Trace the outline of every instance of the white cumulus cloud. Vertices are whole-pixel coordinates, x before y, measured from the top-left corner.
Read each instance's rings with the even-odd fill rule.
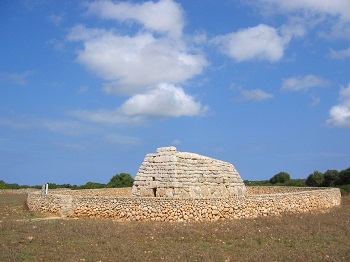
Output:
[[[266,60],[274,62],[279,60],[283,57],[285,45],[288,44],[289,39],[280,35],[276,29],[264,24],[259,24],[261,25],[240,30],[236,32],[216,37],[213,42],[220,45],[222,52],[239,62],[256,59],[261,60]]]
[[[326,122],[331,126],[339,127],[343,127],[350,128],[350,82],[346,88],[342,87],[341,88],[339,94],[339,104],[332,107],[329,112],[330,117],[329,118]]]
[[[88,28],[84,25],[77,25],[69,30],[67,37],[69,41],[83,43],[78,51],[76,60],[86,68],[106,81],[103,85],[103,89],[106,94],[126,95],[131,96],[115,110],[99,110],[95,111],[77,110],[71,113],[81,118],[95,122],[115,124],[128,124],[139,123],[150,117],[173,117],[201,115],[207,109],[189,95],[180,87],[176,86],[188,80],[201,73],[208,64],[207,60],[196,45],[200,44],[197,36],[183,36],[183,28],[185,23],[183,10],[180,5],[172,0],[149,1],[142,3],[118,2],[107,0],[99,0],[85,3],[88,15],[95,15],[100,18],[113,20],[120,23],[126,22],[122,25],[123,30],[117,31],[118,24],[115,28]]]
[[[77,61],[84,65],[93,72],[100,76],[104,79],[109,81],[105,87],[105,92],[110,93],[135,94],[142,91],[145,87],[158,84],[163,82],[172,83],[180,83],[196,75],[201,73],[203,68],[207,65],[207,61],[203,55],[199,54],[193,54],[187,51],[185,47],[176,43],[165,37],[156,38],[150,33],[141,33],[134,36],[123,35],[119,35],[112,31],[108,31],[100,29],[89,29],[83,26],[75,26],[67,37],[73,41],[83,41],[84,47],[78,54]]]
[[[116,110],[106,110],[92,111],[80,110],[72,112],[73,115],[89,121],[110,124],[136,124],[141,123],[150,117],[170,117],[193,116],[199,116],[204,114],[208,110],[208,106],[202,106],[200,102],[195,101],[193,97],[185,93],[181,87],[163,83],[153,88],[148,89],[146,92],[134,95],[127,100]]]
[[[304,76],[299,76],[288,78],[283,80],[281,90],[284,91],[306,91],[310,89],[310,88],[321,87],[325,87],[329,85],[330,83],[329,81],[321,77],[313,75],[308,75]]]
[[[89,14],[95,14],[106,19],[113,19],[121,22],[131,20],[141,23],[146,29],[162,33],[166,33],[173,37],[181,37],[184,24],[183,11],[180,5],[171,0],[161,0],[157,2],[148,1],[140,4],[135,4],[128,2],[117,2],[102,0],[88,3],[87,4]]]
[[[119,111],[126,115],[141,115],[156,116],[165,117],[194,116],[203,114],[206,110],[206,107],[203,108],[199,102],[195,102],[194,98],[185,93],[182,88],[167,84],[161,84],[155,88],[150,90],[145,93],[135,95],[128,99],[120,108]]]

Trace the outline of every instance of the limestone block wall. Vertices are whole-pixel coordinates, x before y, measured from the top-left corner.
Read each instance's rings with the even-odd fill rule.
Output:
[[[91,189],[72,190],[68,189],[59,189],[49,190],[49,193],[65,195],[82,196],[104,196],[125,197],[131,197],[131,189],[132,188],[129,187],[125,188],[111,188]]]
[[[320,190],[320,188],[316,187],[302,187],[282,186],[247,186],[246,189],[247,189],[247,193],[248,195],[267,194],[281,194],[306,191]]]
[[[103,196],[86,196],[53,194],[45,195],[34,192],[28,194],[28,205],[31,211],[49,212],[66,216],[111,218],[124,221],[202,221],[207,220],[230,219],[252,218],[263,216],[281,215],[284,213],[300,213],[309,212],[315,210],[325,210],[340,205],[341,199],[340,190],[333,188],[296,188],[286,193],[260,194],[249,194],[245,196],[238,196],[223,198],[185,198],[125,197]],[[248,192],[259,191],[261,187],[249,187]],[[265,192],[273,192],[273,186],[268,189],[264,188]]]
[[[233,165],[229,163],[193,153],[183,152],[177,152],[175,147],[158,148],[156,154],[147,154],[135,178],[132,192],[135,197],[166,197],[183,198],[192,197],[196,198],[221,197],[228,197],[246,194],[246,188],[239,174]]]
[[[29,188],[24,188],[20,189],[2,189],[0,190],[0,194],[25,194],[31,192],[37,192],[41,191],[39,189]]]

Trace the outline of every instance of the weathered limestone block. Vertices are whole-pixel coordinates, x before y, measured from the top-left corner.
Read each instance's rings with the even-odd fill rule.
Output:
[[[230,197],[240,195],[245,195],[246,189],[244,184],[239,174],[233,165],[229,163],[193,153],[183,152],[177,152],[176,147],[164,147],[157,149],[157,154],[147,154],[136,176],[132,191],[133,196],[138,197],[156,197],[189,198]]]

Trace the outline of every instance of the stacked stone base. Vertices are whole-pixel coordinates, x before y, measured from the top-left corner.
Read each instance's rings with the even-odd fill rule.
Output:
[[[285,193],[259,194],[249,193],[255,191],[273,192],[273,187],[259,189],[259,187],[248,187],[248,196],[242,196],[219,198],[198,199],[190,198],[185,199],[179,198],[120,197],[116,196],[90,196],[68,195],[66,190],[65,195],[52,193],[48,195],[44,195],[40,193],[28,193],[28,205],[30,210],[40,212],[50,212],[64,216],[83,217],[112,218],[116,220],[127,221],[207,221],[225,219],[230,219],[253,218],[264,216],[277,216],[286,213],[302,213],[320,210],[327,210],[333,207],[340,205],[341,199],[340,190],[333,188],[284,188]],[[281,191],[281,187],[277,190]]]

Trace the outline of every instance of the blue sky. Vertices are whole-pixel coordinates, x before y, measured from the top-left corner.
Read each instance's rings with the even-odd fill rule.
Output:
[[[33,185],[48,182],[57,183],[84,184],[89,181],[107,183],[114,174],[125,172],[135,176],[145,154],[155,152],[158,147],[174,145],[180,151],[192,152],[231,162],[244,180],[266,180],[281,171],[289,172],[292,178],[305,178],[315,170],[324,172],[328,169],[342,170],[350,166],[350,2],[346,0],[257,0],[145,1],[85,1],[19,0],[0,2],[0,179],[6,182]]]

